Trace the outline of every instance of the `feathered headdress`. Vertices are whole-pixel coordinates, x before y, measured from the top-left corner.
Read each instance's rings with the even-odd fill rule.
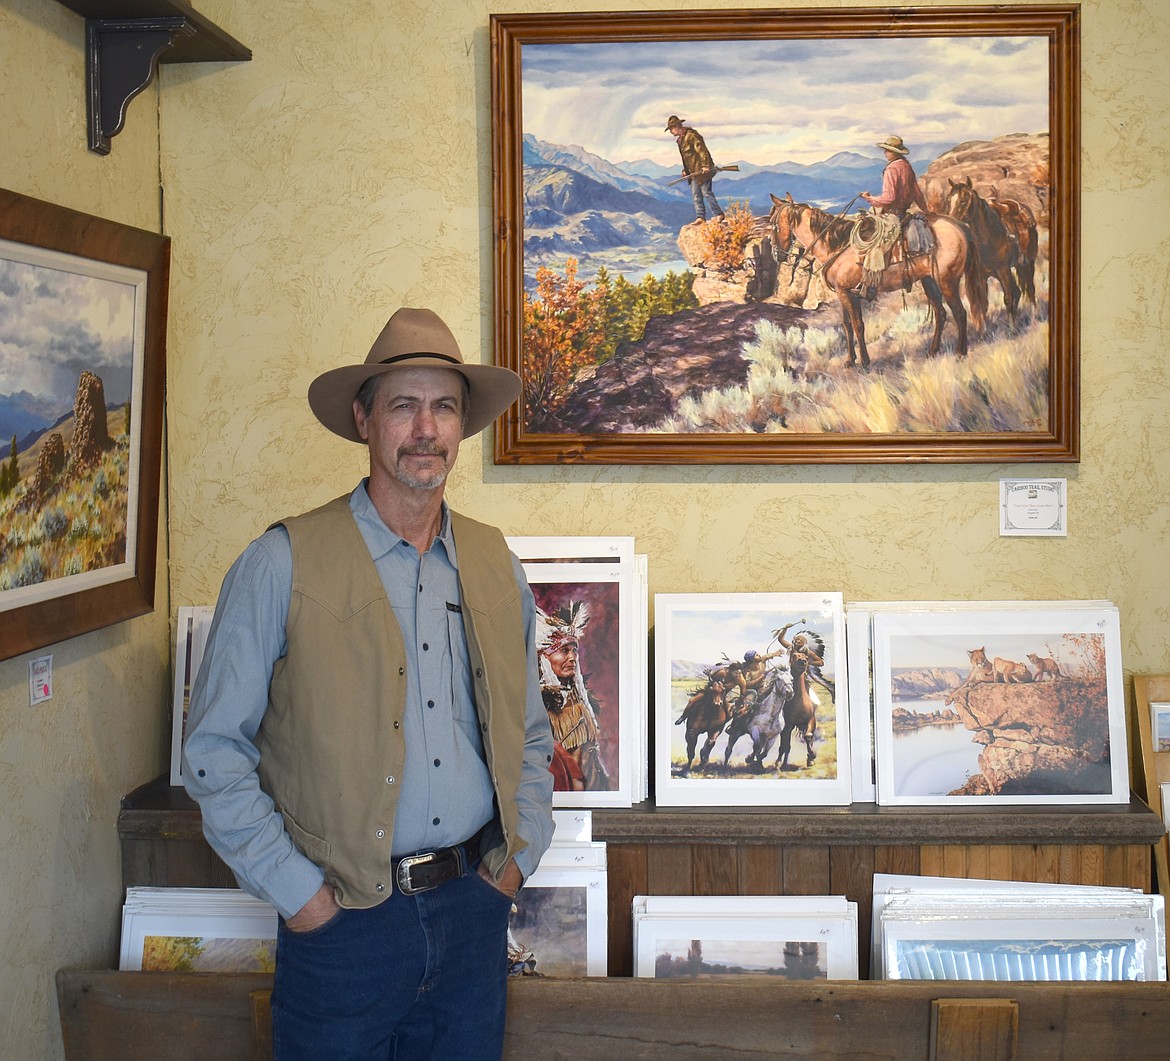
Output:
[[[537,607],[537,623],[536,638],[538,648],[543,651],[555,651],[569,642],[577,642],[582,637],[590,617],[588,604],[584,601],[575,601],[550,614]]]

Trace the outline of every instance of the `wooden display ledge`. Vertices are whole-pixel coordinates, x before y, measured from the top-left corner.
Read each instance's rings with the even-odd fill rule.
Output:
[[[1080,984],[820,981],[815,983],[691,982],[621,979],[561,980],[511,980],[504,1061],[562,1058],[584,1061],[653,1059],[721,1061],[729,1057],[794,1057],[887,1059],[930,1058],[934,1061],[1134,1061],[1170,1041],[1170,987],[1166,984]],[[266,1002],[272,976],[262,974],[192,974],[62,970],[56,974],[66,1061],[112,1061],[130,1056],[185,1061],[265,1061],[270,1055]]]
[[[616,844],[813,844],[817,845],[1030,844],[1059,844],[1152,845],[1164,832],[1160,819],[1135,795],[1128,804],[1110,805],[911,807],[880,807],[868,802],[839,807],[657,807],[651,799],[628,808],[592,810],[594,839]],[[203,840],[199,808],[183,788],[170,785],[166,777],[159,777],[124,796],[118,821],[119,835],[125,840]]]

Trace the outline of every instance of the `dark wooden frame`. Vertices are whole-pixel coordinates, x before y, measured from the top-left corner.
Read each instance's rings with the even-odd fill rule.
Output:
[[[165,344],[170,252],[170,238],[0,189],[0,239],[143,271],[147,274],[145,327],[140,408],[138,497],[128,499],[138,512],[134,573],[111,583],[0,611],[0,659],[5,659],[152,611],[154,605],[165,376]]]
[[[894,463],[1074,462],[1079,460],[1079,317],[1080,17],[1078,4],[1038,6],[773,10],[493,15],[490,22],[493,207],[494,346],[496,363],[521,372],[523,281],[523,203],[521,51],[528,44],[654,41],[1020,35],[1047,37],[1049,43],[1050,185],[1051,189],[1049,423],[1039,431],[941,435],[794,435],[540,434],[526,431],[517,405],[497,421],[493,458],[497,464]]]

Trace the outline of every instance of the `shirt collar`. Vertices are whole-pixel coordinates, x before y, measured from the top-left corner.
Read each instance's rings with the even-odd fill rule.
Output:
[[[358,484],[349,497],[351,513],[375,562],[395,549],[401,547],[413,550],[413,546],[389,529],[380,516],[368,494],[368,476]],[[451,564],[458,567],[448,504],[443,500],[441,507],[441,522],[436,544],[444,549]]]

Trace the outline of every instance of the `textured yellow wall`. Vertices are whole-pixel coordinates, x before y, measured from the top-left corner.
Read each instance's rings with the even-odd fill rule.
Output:
[[[127,125],[104,160],[85,151],[83,22],[60,6],[40,0],[0,0],[0,186],[157,231],[160,155],[166,232],[174,238],[169,346],[170,603],[162,559],[157,612],[53,647],[58,693],[47,706],[27,707],[27,656],[0,663],[0,993],[5,1056],[52,1059],[62,1056],[50,973],[60,965],[113,965],[121,894],[115,822],[118,796],[164,769],[168,718],[169,607],[214,601],[223,572],[246,542],[271,520],[347,490],[363,469],[362,452],[319,429],[303,399],[308,382],[324,368],[361,359],[387,315],[401,304],[432,305],[451,322],[465,350],[490,356],[490,170],[487,5],[474,0],[359,5],[333,0],[298,5],[201,0],[197,8],[254,50],[252,63],[164,67],[160,84],[131,103]],[[650,556],[652,591],[840,588],[851,598],[1111,598],[1120,605],[1127,671],[1170,671],[1166,629],[1170,609],[1167,303],[1170,18],[1159,0],[1100,0],[1083,6],[1082,463],[1050,466],[496,468],[479,440],[466,445],[449,491],[454,504],[517,533],[630,533]],[[1069,479],[1070,536],[1066,539],[999,539],[995,507],[1000,476],[1043,474]],[[506,10],[592,10],[593,0],[515,1]],[[662,8],[767,6],[707,0]]]
[[[176,604],[213,602],[223,572],[244,544],[270,521],[349,489],[361,470],[363,453],[319,429],[303,399],[309,381],[327,367],[361,360],[388,313],[402,304],[429,304],[450,320],[464,348],[490,361],[489,6],[472,1],[374,5],[355,18],[349,5],[322,1],[281,22],[266,5],[215,5],[255,54],[252,63],[211,79],[187,69],[167,72],[162,140],[168,223],[176,237],[171,414],[172,586]],[[840,589],[852,598],[1112,598],[1120,607],[1128,669],[1170,670],[1165,630],[1170,597],[1165,545],[1170,514],[1166,353],[1167,117],[1166,53],[1170,31],[1164,7],[1132,1],[1084,5],[1082,462],[1078,465],[958,466],[513,468],[493,466],[488,445],[466,444],[448,494],[456,504],[515,533],[624,533],[650,556],[651,591]],[[1050,475],[1069,479],[1068,539],[1001,539],[997,530],[998,479],[1008,475]],[[509,10],[594,9],[594,3],[520,3]]]
[[[161,528],[155,612],[0,663],[0,1057],[32,1061],[63,1056],[52,973],[59,967],[116,967],[122,893],[116,820],[121,796],[162,771],[167,743],[169,688],[169,635],[165,528]],[[58,4],[35,0],[1,0],[0,5],[0,93],[5,118],[0,124],[0,187],[141,228],[159,231],[157,98],[151,89],[131,103],[125,131],[114,139],[112,153],[104,158],[86,150],[84,20]],[[28,659],[53,654],[54,699],[29,707]]]

